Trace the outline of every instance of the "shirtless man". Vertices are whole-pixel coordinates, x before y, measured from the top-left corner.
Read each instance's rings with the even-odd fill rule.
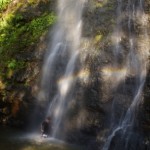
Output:
[[[42,137],[46,138],[50,135],[51,129],[51,119],[52,118],[48,117],[42,122],[41,127]]]

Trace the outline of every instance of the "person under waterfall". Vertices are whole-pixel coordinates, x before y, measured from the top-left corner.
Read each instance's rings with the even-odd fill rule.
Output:
[[[41,133],[42,137],[46,138],[50,135],[51,129],[51,117],[48,117],[42,122],[41,127]]]

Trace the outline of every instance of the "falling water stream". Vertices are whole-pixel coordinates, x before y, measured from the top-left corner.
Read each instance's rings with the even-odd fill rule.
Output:
[[[42,85],[42,93],[45,100],[47,100],[51,101],[50,105],[47,112],[47,116],[51,115],[52,119],[52,126],[54,127],[52,131],[52,135],[51,136],[56,138],[60,138],[60,129],[62,120],[64,116],[67,111],[67,104],[70,99],[70,95],[68,99],[68,95],[70,94],[70,89],[72,89],[74,84],[75,84],[75,79],[73,78],[74,74],[75,66],[78,56],[79,51],[80,41],[82,25],[81,14],[82,16],[82,11],[85,0],[58,0],[58,21],[54,30],[54,35],[52,41],[52,45],[49,49],[46,55],[46,59],[43,70]],[[49,94],[51,91],[51,87],[53,79],[54,73],[53,75],[54,70],[58,70],[58,65],[57,65],[62,59],[64,63],[63,69],[59,71],[60,76],[58,77],[57,78],[57,91],[53,97]]]
[[[147,30],[147,17],[145,13],[143,8],[144,0],[128,0],[127,2],[123,0],[117,0],[117,12],[116,26],[114,30],[113,37],[113,45],[114,43],[113,51],[113,55],[114,59],[111,67],[118,71],[121,67],[123,71],[124,70],[123,74],[116,76],[116,74],[112,74],[110,79],[116,81],[113,86],[116,87],[122,82],[122,85],[128,79],[133,80],[130,100],[130,103],[126,109],[121,115],[119,121],[116,121],[115,114],[114,110],[116,109],[116,102],[119,98],[114,97],[112,106],[111,127],[110,132],[104,145],[102,150],[112,150],[112,142],[118,133],[121,135],[121,139],[124,143],[122,150],[128,150],[128,143],[131,137],[130,136],[134,133],[133,129],[136,123],[136,116],[137,110],[142,99],[142,92],[146,76],[146,69],[148,57],[149,50]],[[52,124],[53,128],[51,136],[55,138],[62,139],[63,135],[63,120],[67,112],[67,105],[72,98],[71,94],[75,85],[76,81],[74,77],[75,70],[79,52],[81,35],[82,27],[82,12],[84,4],[86,0],[58,0],[58,20],[54,29],[51,45],[47,52],[43,68],[43,73],[41,87],[41,91],[40,96],[42,95],[43,99],[50,102],[47,111],[47,116],[52,116]],[[125,53],[125,49],[122,41],[125,35],[126,37],[126,55]],[[137,23],[140,27],[139,31],[140,35],[136,33],[136,27]],[[119,150],[119,147],[115,146],[114,150]],[[126,22],[125,29],[122,24]],[[55,83],[56,87],[53,87],[53,83]],[[125,87],[124,90],[128,90]],[[56,91],[53,94],[53,90]],[[117,93],[117,89],[115,92]],[[64,64],[61,66],[59,65]],[[126,87],[127,85],[123,86]]]
[[[117,20],[116,27],[114,33],[116,36],[116,38],[114,42],[115,44],[114,55],[115,53],[115,60],[114,65],[118,65],[117,63],[117,59],[118,53],[122,53],[121,39],[122,41],[122,25],[121,27],[122,18],[127,17],[127,28],[125,32],[127,32],[128,36],[128,50],[129,50],[126,58],[126,62],[124,66],[125,69],[126,67],[126,73],[124,77],[124,81],[126,77],[129,77],[135,80],[134,81],[132,85],[132,94],[133,94],[131,103],[124,114],[121,118],[117,123],[112,119],[112,124],[110,133],[105,144],[104,145],[103,150],[113,150],[111,149],[117,150],[121,149],[122,150],[129,150],[129,140],[133,137],[129,137],[134,134],[134,133],[133,129],[136,123],[136,115],[138,107],[142,99],[142,92],[146,76],[146,67],[148,58],[149,48],[147,30],[147,17],[144,12],[143,6],[144,2],[144,0],[128,0],[126,5],[126,9],[124,11],[121,4],[126,3],[122,0],[118,0],[117,16]],[[142,38],[135,32],[136,30],[136,23],[137,23],[141,26],[140,33],[142,37]],[[120,135],[119,139],[117,139],[117,141],[118,145],[115,145],[112,149],[112,143],[118,134]],[[112,113],[112,118],[115,118],[114,117],[114,113]],[[115,103],[113,103],[113,107],[115,107]],[[124,144],[122,145],[120,144],[121,142]],[[122,139],[124,142],[121,141]]]

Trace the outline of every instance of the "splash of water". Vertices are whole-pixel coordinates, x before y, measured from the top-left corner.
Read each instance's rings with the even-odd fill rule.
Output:
[[[136,112],[141,101],[142,92],[145,81],[146,75],[146,68],[148,60],[149,50],[149,46],[147,30],[147,17],[145,13],[144,12],[143,5],[144,1],[142,0],[138,0],[136,1],[132,0],[128,0],[127,6],[126,9],[126,14],[128,19],[128,23],[127,27],[128,31],[128,38],[129,52],[127,56],[126,61],[127,62],[125,65],[126,71],[126,75],[134,77],[135,81],[133,87],[133,99],[125,114],[120,120],[118,124],[112,123],[116,125],[114,126],[113,126],[105,144],[104,145],[103,150],[107,150],[111,149],[111,144],[114,139],[116,135],[121,133],[122,138],[124,138],[125,147],[121,148],[126,150],[129,148],[128,145],[130,134],[131,133],[133,132],[133,128],[135,124],[136,118]],[[117,33],[121,33],[121,25],[117,19],[116,29],[114,34],[116,34],[115,45],[115,57],[117,57],[118,52],[121,51],[120,37]],[[121,7],[122,7],[123,0],[118,0],[117,18],[119,18],[122,13]],[[135,32],[135,22],[139,24],[141,28],[140,31],[141,37],[138,36]],[[118,150],[117,146],[115,148]],[[123,77],[126,78],[126,76]]]
[[[51,46],[46,55],[46,57],[43,69],[42,86],[42,92],[41,92],[45,100],[51,101],[47,114],[48,115],[52,116],[52,125],[53,123],[52,137],[60,138],[60,129],[61,123],[67,110],[67,103],[69,102],[70,98],[70,96],[68,99],[68,96],[75,83],[74,72],[77,59],[78,58],[80,42],[82,26],[82,19],[81,21],[82,11],[83,7],[86,0],[58,0],[58,21],[54,30],[54,34]],[[54,95],[52,99],[50,93],[52,89],[51,87],[53,83],[53,77],[57,75],[54,75],[55,69],[56,71],[58,66],[59,68],[59,61],[61,65],[61,59],[64,62],[63,69],[59,71],[58,70],[57,85],[57,91]]]

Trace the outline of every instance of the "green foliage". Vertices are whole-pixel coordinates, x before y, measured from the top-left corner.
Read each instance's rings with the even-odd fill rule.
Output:
[[[14,60],[9,61],[8,64],[8,68],[13,69],[15,69],[17,65],[16,60],[12,59]]]
[[[9,4],[12,0],[0,0],[0,12],[6,9]]]
[[[25,62],[23,61],[18,61],[14,59],[13,59],[7,62],[7,68],[12,70],[21,69],[25,67]]]
[[[17,15],[11,14],[9,14],[0,24],[0,54],[2,54],[4,59],[5,55],[12,57],[16,52],[20,52],[22,51],[28,46],[35,43],[44,32],[48,30],[49,26],[53,24],[55,22],[56,18],[54,14],[52,13],[48,14],[46,14],[37,18],[34,19],[27,23],[25,21],[22,15],[20,14],[15,14]],[[1,55],[0,57],[1,59]]]
[[[33,5],[37,3],[36,0],[28,0],[28,3],[31,5]]]
[[[31,33],[32,37],[30,40],[30,42],[34,42],[32,43],[36,42],[36,41],[42,34],[44,32],[48,29],[48,27],[54,23],[56,19],[55,15],[52,13],[51,14],[45,15],[44,15],[41,17],[34,19],[28,24],[27,24],[26,28],[29,33]]]
[[[99,34],[95,36],[94,43],[97,43],[101,41],[103,37],[103,35],[101,34]]]
[[[102,3],[97,2],[96,4],[96,8],[103,7],[104,4]]]
[[[29,47],[32,46],[37,43],[41,36],[47,32],[49,27],[53,24],[55,23],[56,17],[54,13],[46,12],[43,11],[40,15],[36,16],[32,15],[33,16],[26,16],[27,6],[27,2],[25,8],[22,13],[20,10],[19,11],[14,8],[12,9],[16,11],[12,11],[4,15],[0,18],[0,77],[4,79],[7,79],[7,73],[10,78],[12,74],[16,71],[25,67],[26,65],[25,60],[24,59],[20,61],[16,56],[21,55],[19,56],[23,56],[27,51],[28,54]],[[30,2],[35,2],[35,0],[30,0],[32,1],[27,1]],[[17,5],[16,7],[19,9]]]

